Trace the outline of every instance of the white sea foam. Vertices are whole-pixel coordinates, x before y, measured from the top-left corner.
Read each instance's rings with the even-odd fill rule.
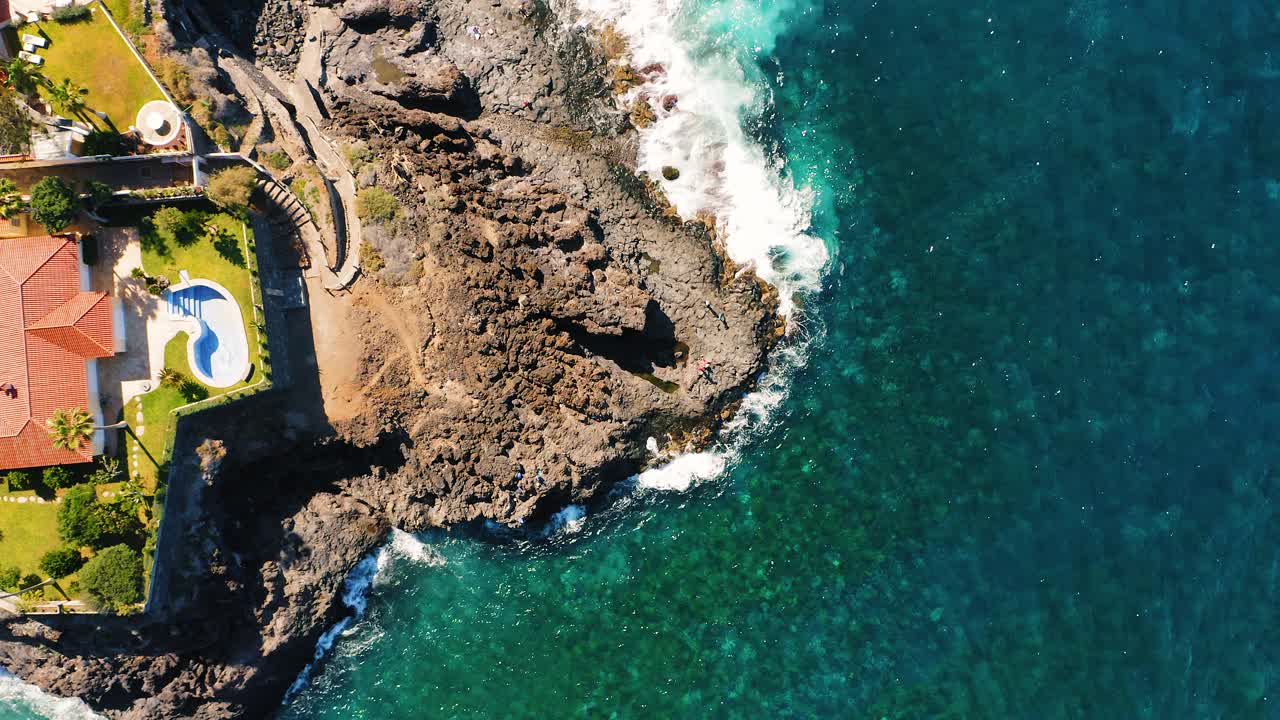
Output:
[[[808,9],[809,0],[780,0],[751,7],[729,2],[709,8],[701,19],[684,14],[687,0],[572,0],[587,22],[598,25],[608,24],[628,39],[630,65],[641,70],[659,66],[626,100],[641,98],[649,102],[658,120],[640,131],[639,170],[660,181],[673,205],[687,220],[702,211],[713,214],[733,260],[753,266],[761,277],[778,288],[791,332],[801,326],[792,300],[796,292],[817,290],[829,258],[824,242],[809,232],[814,199],[810,189],[796,187],[779,158],[771,157],[743,131],[743,120],[761,115],[769,92],[754,67],[742,65],[730,48],[713,49],[689,29],[700,22],[713,34],[730,27],[742,30],[754,53],[769,52],[787,18]],[[771,357],[771,368],[724,429],[728,442],[705,451],[680,454],[634,478],[638,488],[683,492],[697,483],[717,476],[733,461],[754,427],[765,427],[786,395],[790,376],[803,364],[810,341],[802,331]],[[661,178],[663,166],[673,166],[681,172],[674,182]],[[663,99],[675,98],[675,106],[667,111]]]
[[[685,491],[696,482],[717,476],[723,471],[727,460],[725,453],[712,451],[681,454],[666,464],[643,471],[635,478],[638,487],[663,490]]]
[[[778,350],[771,359],[771,368],[759,381],[755,390],[745,397],[738,411],[721,430],[726,441],[708,450],[676,454],[663,464],[647,469],[634,477],[636,487],[650,490],[683,492],[699,483],[719,476],[736,458],[757,429],[769,427],[774,413],[786,397],[790,379],[796,370],[806,363],[807,348],[814,339],[811,337],[789,343]]]
[[[353,623],[360,619],[367,609],[367,594],[377,575],[382,556],[385,552],[385,548],[380,548],[364,558],[355,566],[344,582],[341,598],[350,611],[349,615],[343,618],[321,636],[317,643],[312,662],[303,669],[285,694],[286,703],[307,686],[316,667],[328,655],[337,639],[346,633]]]
[[[368,594],[371,588],[389,576],[389,569],[397,562],[404,560],[423,565],[438,566],[446,564],[446,558],[432,547],[411,534],[397,529],[392,529],[389,539],[385,544],[363,559],[354,567],[344,582],[341,600],[351,613],[329,629],[318,639],[313,659],[301,672],[287,692],[285,698],[286,703],[307,686],[316,667],[331,651],[336,641],[354,631],[354,625],[362,619],[368,607]]]
[[[571,534],[579,532],[585,523],[586,511],[582,505],[571,504],[553,515],[543,533],[548,537],[561,534]]]
[[[378,555],[374,584],[378,584],[384,581],[390,576],[388,570],[399,561],[408,561],[418,565],[433,566],[441,566],[446,564],[447,560],[440,552],[414,535],[397,529],[393,529],[389,541]]]
[[[0,668],[0,717],[9,717],[8,711],[22,709],[52,720],[101,720],[102,716],[95,713],[79,698],[62,698],[47,694],[35,686],[24,682],[12,674]]]
[[[716,219],[731,259],[754,267],[758,275],[779,289],[783,314],[792,313],[794,292],[816,289],[829,257],[823,241],[809,233],[813,197],[809,190],[795,187],[779,159],[771,157],[743,131],[743,118],[760,116],[769,93],[754,68],[744,68],[731,52],[701,52],[695,44],[699,41],[681,25],[683,0],[576,0],[576,6],[590,23],[609,23],[628,39],[631,65],[639,69],[660,65],[664,71],[648,73],[648,80],[629,95],[649,101],[658,120],[640,131],[639,170],[659,180],[681,217],[691,219],[700,212],[710,212]],[[767,3],[752,17],[739,19],[752,27],[756,53],[771,45],[774,35],[759,28],[777,28],[782,10]],[[675,181],[662,180],[662,167],[676,167],[681,173]],[[676,98],[676,106],[669,111],[664,108],[663,98]],[[747,12],[736,3],[727,12]]]

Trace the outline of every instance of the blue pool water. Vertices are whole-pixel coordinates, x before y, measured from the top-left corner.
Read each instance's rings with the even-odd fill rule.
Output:
[[[243,380],[247,371],[248,353],[241,311],[237,303],[220,288],[202,284],[194,284],[168,293],[166,301],[170,314],[190,317],[197,320],[200,329],[189,346],[189,362],[196,377],[211,387],[226,387]]]

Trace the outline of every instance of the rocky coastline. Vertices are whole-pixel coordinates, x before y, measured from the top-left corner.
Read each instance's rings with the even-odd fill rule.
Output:
[[[157,17],[170,51],[186,59],[235,105],[241,89],[217,69],[217,57],[238,56],[281,78],[295,77],[308,44],[318,44],[319,82],[311,86],[326,120],[318,130],[333,146],[362,149],[352,169],[358,188],[379,188],[396,198],[395,217],[365,227],[366,273],[320,328],[304,312],[291,336],[295,386],[191,417],[176,445],[194,478],[192,506],[158,608],[140,616],[20,618],[0,624],[0,666],[56,695],[80,697],[108,718],[255,718],[269,716],[312,655],[318,637],[347,611],[339,598],[346,575],[395,528],[412,532],[489,520],[513,527],[536,524],[570,503],[604,503],[605,491],[655,460],[649,440],[670,453],[707,443],[763,371],[768,353],[784,333],[775,290],[726,258],[711,224],[679,220],[654,184],[634,175],[634,112],[615,97],[608,47],[562,9],[537,0],[234,0],[223,3],[168,0]],[[338,374],[305,345],[323,337],[353,350],[348,382],[334,390]],[[211,437],[227,450],[224,458],[196,454],[193,447]]]

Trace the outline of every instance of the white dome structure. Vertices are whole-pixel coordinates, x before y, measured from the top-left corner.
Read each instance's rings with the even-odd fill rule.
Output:
[[[154,100],[145,104],[139,111],[135,125],[144,141],[150,145],[158,147],[166,146],[178,139],[183,127],[181,115],[175,106],[165,100]]]

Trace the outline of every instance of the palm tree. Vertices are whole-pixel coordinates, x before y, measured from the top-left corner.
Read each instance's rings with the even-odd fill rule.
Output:
[[[51,102],[63,112],[70,115],[81,116],[85,111],[87,104],[84,96],[88,94],[88,89],[77,85],[67,77],[59,84],[47,83],[46,88]]]
[[[87,412],[80,408],[56,409],[47,422],[47,429],[54,447],[60,449],[74,451],[90,439],[94,431],[93,419]]]
[[[186,378],[181,372],[171,368],[165,367],[159,373],[159,381],[162,386],[176,388],[181,386]]]
[[[25,95],[31,95],[35,93],[38,85],[47,84],[47,80],[34,65],[19,57],[15,57],[9,61],[5,68],[8,74],[8,84],[16,91]]]
[[[0,219],[10,219],[24,210],[26,206],[16,185],[12,180],[4,178],[0,180]]]

